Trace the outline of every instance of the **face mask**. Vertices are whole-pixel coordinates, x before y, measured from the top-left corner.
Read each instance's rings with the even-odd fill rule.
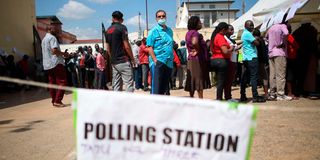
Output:
[[[158,22],[159,25],[165,25],[166,23],[166,19],[159,19]]]

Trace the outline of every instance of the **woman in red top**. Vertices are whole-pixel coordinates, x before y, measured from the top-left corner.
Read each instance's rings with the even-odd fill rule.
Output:
[[[229,26],[226,22],[220,22],[212,34],[211,39],[211,48],[212,54],[210,62],[210,66],[212,67],[215,72],[217,77],[217,81],[216,85],[217,89],[216,99],[218,100],[222,100],[223,89],[224,89],[227,76],[228,61],[230,61],[230,56],[234,46],[230,46],[224,36],[225,36],[228,30]]]
[[[146,46],[146,38],[143,38],[141,41],[141,43],[139,53],[139,60],[142,67],[142,76],[143,90],[145,91],[149,90],[148,87],[148,81],[149,65],[149,59],[148,48]]]

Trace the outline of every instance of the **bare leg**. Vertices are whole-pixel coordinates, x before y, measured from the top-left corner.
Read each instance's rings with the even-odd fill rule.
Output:
[[[193,99],[194,95],[194,91],[189,91],[190,98],[191,96]]]
[[[203,90],[199,90],[197,91],[198,93],[198,97],[201,99],[203,99]]]

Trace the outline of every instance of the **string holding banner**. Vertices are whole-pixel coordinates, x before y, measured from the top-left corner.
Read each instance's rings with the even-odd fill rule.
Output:
[[[7,77],[3,76],[0,76],[0,81],[2,81],[19,84],[22,85],[27,85],[44,88],[60,89],[72,92],[76,89],[78,89],[75,87],[61,86],[53,84],[51,84],[40,82],[29,80],[25,80],[14,78]],[[301,109],[297,108],[295,109],[288,107],[283,107],[269,106],[265,106],[259,105],[259,110],[266,111],[303,111],[309,110],[307,111],[311,111],[315,110],[313,108],[309,109]]]
[[[75,106],[76,112],[77,159],[95,159],[126,160],[155,159],[179,159],[183,160],[188,159],[217,159],[221,160],[226,159],[248,159],[256,125],[256,121],[257,107],[246,104],[232,105],[225,102],[195,99],[180,97],[152,95],[142,95],[123,92],[111,92],[95,91],[84,89],[75,90],[77,96],[73,100]]]
[[[63,90],[70,91],[72,92],[75,88],[76,87],[71,87],[58,85],[46,83],[33,81],[29,80],[25,80],[21,79],[13,78],[8,77],[0,76],[0,81],[11,82],[9,83],[14,83],[22,85],[28,85],[37,87],[46,88],[59,89]]]

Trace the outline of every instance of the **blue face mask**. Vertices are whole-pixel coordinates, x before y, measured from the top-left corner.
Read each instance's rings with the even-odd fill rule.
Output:
[[[166,23],[166,19],[159,19],[158,22],[159,25],[165,25]]]

